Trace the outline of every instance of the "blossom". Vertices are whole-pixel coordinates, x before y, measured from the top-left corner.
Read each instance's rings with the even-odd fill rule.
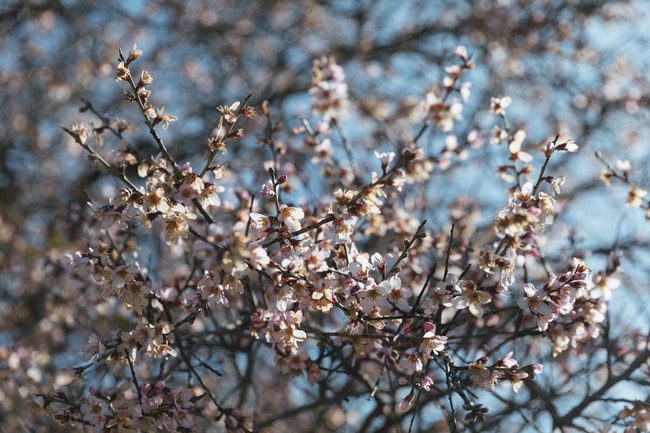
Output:
[[[235,101],[235,102],[228,106],[220,106],[216,109],[220,112],[227,123],[233,124],[236,122],[238,115],[238,110],[240,105],[241,105],[239,101]]]
[[[429,315],[433,315],[437,313],[440,305],[449,304],[451,303],[452,295],[453,294],[449,293],[445,287],[437,286],[433,288],[425,299],[423,299],[420,305],[424,312]]]
[[[172,396],[174,404],[178,409],[190,409],[194,407],[194,405],[192,402],[193,395],[191,389],[182,389],[173,393]]]
[[[97,398],[90,394],[86,403],[83,404],[80,409],[83,420],[89,422],[92,426],[99,427],[99,430],[95,427],[95,431],[101,431],[107,418],[111,413],[107,403],[102,399]]]
[[[430,390],[434,383],[433,378],[429,375],[423,375],[420,380],[420,384],[419,382],[420,387],[426,391],[430,391]]]
[[[196,219],[196,215],[191,212],[182,204],[179,203],[172,206],[163,216],[165,227],[165,235],[166,241],[170,244],[176,244],[180,238],[187,238],[189,234],[189,221]]]
[[[162,322],[146,325],[142,325],[130,333],[132,336],[135,334],[143,339],[138,342],[144,346],[146,351],[146,355],[152,358],[161,358],[169,356],[175,357],[177,354],[176,350],[170,345],[171,334],[174,328],[173,325]]]
[[[553,177],[550,182],[551,186],[553,190],[554,194],[558,195],[561,193],[560,189],[566,182],[566,177],[564,176],[559,176],[557,177]]]
[[[485,365],[486,360],[481,359],[481,360],[471,363],[468,365],[469,375],[470,379],[474,385],[485,390],[492,391],[494,388],[498,379],[497,376],[493,376],[489,369]]]
[[[341,117],[346,112],[348,101],[348,87],[345,81],[345,75],[343,70],[336,62],[333,58],[323,57],[313,61],[312,84],[309,91],[313,98],[312,105],[314,114],[320,115],[327,121]]]
[[[539,331],[545,331],[548,327],[548,323],[554,318],[554,313],[550,303],[546,300],[546,296],[542,291],[535,289],[533,284],[528,283],[524,285],[525,297],[520,299],[518,302],[518,306],[525,311],[529,311],[537,317]]]
[[[615,166],[618,171],[626,178],[628,177],[631,170],[631,163],[627,160],[620,160],[620,159],[615,162]]]
[[[466,47],[462,45],[460,45],[456,47],[454,51],[454,54],[464,60],[468,58],[468,52]]]
[[[187,174],[182,183],[174,195],[174,200],[181,202],[187,206],[190,206],[193,199],[195,199],[201,195],[204,189],[204,182],[200,177],[192,173]]]
[[[84,124],[78,124],[71,127],[71,131],[74,136],[80,143],[85,144],[87,140],[92,134],[92,128]]]
[[[528,153],[521,150],[521,146],[526,137],[526,133],[522,130],[515,131],[515,133],[509,145],[510,156],[511,160],[515,161],[519,160],[525,163],[532,161],[532,156]]]
[[[550,141],[545,144],[541,149],[544,154],[546,158],[550,158],[554,151],[563,151],[572,153],[577,151],[580,147],[570,138],[558,144],[559,135],[555,140]]]
[[[541,365],[537,364],[520,368],[518,362],[513,357],[513,351],[509,351],[504,357],[493,364],[492,369],[495,381],[504,379],[510,382],[514,392],[517,394],[523,385],[523,380],[530,377],[537,372],[541,372]]]
[[[476,283],[470,280],[460,280],[455,287],[460,293],[460,295],[454,297],[451,301],[451,305],[454,309],[459,310],[466,308],[469,308],[470,313],[480,319],[483,315],[485,310],[483,306],[484,305],[491,302],[492,298],[490,294],[484,291],[477,289]]]
[[[149,413],[155,411],[162,404],[164,400],[163,396],[159,395],[155,395],[151,397],[144,396],[141,401],[143,408],[144,413]]]
[[[271,224],[270,219],[266,216],[259,213],[251,212],[249,216],[251,221],[251,225],[258,239],[263,238],[267,236],[271,233]]]
[[[333,147],[330,139],[326,138],[316,145],[313,149],[314,156],[310,159],[312,164],[325,163],[330,163],[333,151]]]
[[[83,351],[81,359],[85,361],[89,360],[101,355],[105,349],[104,345],[96,334],[92,333],[89,337],[88,341],[88,345],[86,347]]]
[[[175,415],[175,419],[181,427],[188,429],[191,429],[194,425],[194,423],[192,415],[186,410],[179,410],[181,411],[177,411]]]
[[[408,311],[411,309],[407,299],[411,296],[411,289],[402,286],[401,278],[394,276],[389,279],[383,281],[378,285],[386,295],[388,299],[388,301],[394,305],[402,311]]]
[[[141,313],[148,303],[148,296],[149,290],[143,282],[136,280],[132,280],[125,283],[125,284],[118,288],[117,292],[125,306]]]
[[[361,306],[364,312],[369,313],[376,309],[380,311],[388,310],[391,307],[388,301],[388,291],[390,287],[390,284],[377,284],[371,279],[360,292],[359,295],[361,299]]]
[[[278,215],[278,220],[286,226],[289,230],[293,231],[297,231],[301,229],[301,225],[300,220],[304,219],[304,213],[301,208],[291,207],[284,205],[280,206],[280,211]]]
[[[164,190],[161,186],[152,191],[148,191],[145,195],[145,202],[150,212],[154,212],[158,211],[164,213],[168,211],[170,206]]]
[[[597,299],[601,298],[606,301],[610,299],[612,294],[612,290],[617,289],[621,284],[621,280],[612,275],[607,275],[601,272],[595,276],[594,286],[590,293],[590,297],[593,299]]]
[[[501,96],[499,97],[492,97],[490,104],[490,112],[498,115],[505,116],[505,109],[511,105],[512,101],[510,97],[506,96]]]
[[[502,367],[510,369],[510,368],[514,368],[518,367],[518,363],[513,357],[514,352],[512,351],[511,351],[507,353],[505,357],[495,362],[494,366],[497,367]]]
[[[264,247],[256,245],[252,242],[249,246],[251,249],[249,259],[250,266],[256,269],[262,269],[270,264],[270,259]]]
[[[152,119],[154,125],[160,124],[164,130],[168,129],[169,123],[176,121],[178,119],[175,116],[165,112],[163,107],[154,107],[156,108],[151,108],[147,110],[147,115]]]
[[[454,125],[454,122],[462,119],[463,104],[456,98],[452,99],[451,104],[446,103],[443,96],[440,88],[436,86],[426,93],[424,105],[426,114],[427,121],[433,121],[437,127],[439,127],[441,131],[448,132],[452,130]]]
[[[272,182],[271,183],[270,181],[263,184],[260,190],[262,196],[267,197],[275,197],[276,194]]]
[[[490,137],[490,143],[493,144],[500,144],[505,141],[508,137],[508,132],[505,130],[497,126],[494,126]]]
[[[257,318],[253,318],[252,322],[252,326],[260,331],[266,333],[266,340],[271,343],[282,352],[289,352],[297,348],[299,343],[303,341],[307,338],[306,332],[299,327],[303,317],[302,311],[287,311],[287,303],[278,301],[277,303],[278,312],[264,311],[260,311],[256,314]]]
[[[401,356],[398,364],[398,368],[406,375],[412,375],[413,373],[422,371],[423,367],[423,363],[420,357],[418,352],[414,351],[409,351],[411,352],[406,353]]]
[[[197,284],[197,289],[201,298],[207,302],[208,307],[214,308],[220,304],[227,306],[229,302],[226,296],[226,291],[224,285],[216,282],[212,274],[208,272],[206,272]]]
[[[607,186],[611,186],[611,182],[615,175],[612,171],[605,169],[603,170],[602,170],[599,176],[599,179]]]
[[[647,191],[641,188],[632,186],[628,191],[627,202],[626,201],[627,206],[634,207],[641,207],[643,204],[643,199],[647,196]]]
[[[380,160],[382,169],[385,172],[389,164],[391,163],[395,156],[395,152],[388,152],[380,153],[376,151],[375,150],[374,154],[376,158]]]
[[[419,347],[419,352],[423,354],[425,359],[430,359],[430,354],[432,353],[436,355],[444,350],[448,340],[447,336],[436,335],[436,327],[434,323],[428,322],[423,325],[425,332],[422,337],[422,341]]]
[[[579,148],[579,147],[572,139],[568,139],[568,140],[558,145],[557,146],[557,150],[561,151],[572,152],[576,152]]]
[[[491,251],[485,250],[481,250],[479,254],[478,263],[479,269],[488,274],[492,274],[497,266],[496,261],[496,257]]]
[[[463,82],[461,86],[459,91],[461,95],[463,102],[468,102],[470,97],[471,92],[472,84],[471,82]]]
[[[215,185],[214,183],[209,183],[205,182],[204,185],[203,191],[198,198],[199,203],[204,207],[212,208],[213,207],[219,207],[221,204],[221,200],[219,194],[225,191],[225,188],[219,185]]]

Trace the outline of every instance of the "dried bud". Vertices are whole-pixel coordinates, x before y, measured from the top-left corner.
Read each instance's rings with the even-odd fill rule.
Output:
[[[124,62],[119,62],[117,68],[116,74],[115,77],[116,81],[120,81],[125,80],[130,76],[130,72],[128,66],[125,65]]]
[[[250,106],[246,106],[243,110],[243,114],[247,117],[252,118],[250,119],[254,118],[255,113],[255,109],[254,108]]]
[[[139,58],[143,55],[143,51],[139,49],[137,49],[137,45],[135,43],[130,51],[126,61],[126,65],[128,65]]]
[[[225,143],[214,136],[209,139],[208,144],[209,148],[213,151],[216,152],[221,152],[224,154],[227,152]]]
[[[151,93],[149,90],[143,87],[141,87],[137,90],[137,94],[140,100],[143,104],[146,104],[146,102],[148,99]]]
[[[223,114],[223,118],[224,116],[226,122],[232,124],[236,122],[238,115],[238,109],[240,105],[240,101],[237,101],[228,106],[220,106],[216,109]]]
[[[137,87],[140,88],[150,84],[153,82],[153,78],[150,73],[146,70],[143,70],[141,73],[139,83],[138,81]]]
[[[239,128],[231,133],[230,136],[230,137],[239,138],[243,136],[244,136],[245,132],[243,128]]]
[[[628,191],[627,206],[634,207],[641,207],[643,203],[643,200],[647,193],[644,189],[632,186]]]
[[[600,179],[606,186],[610,186],[611,184],[611,180],[614,178],[614,174],[608,170],[603,170],[600,175]]]

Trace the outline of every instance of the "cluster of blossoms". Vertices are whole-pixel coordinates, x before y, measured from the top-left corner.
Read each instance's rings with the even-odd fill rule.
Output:
[[[650,220],[650,200],[646,199],[647,194],[647,190],[633,183],[630,178],[631,166],[630,162],[626,160],[617,160],[613,166],[605,160],[599,151],[596,155],[607,167],[601,171],[600,178],[605,185],[610,186],[613,179],[617,179],[628,186],[628,191],[626,205],[630,207],[645,209],[645,218]]]
[[[537,243],[538,236],[543,234],[546,227],[552,223],[555,215],[556,201],[554,196],[560,192],[559,188],[565,179],[549,177],[545,178],[541,177],[536,184],[527,179],[520,187],[515,187],[510,194],[507,206],[498,212],[495,224],[495,231],[500,240],[499,245],[496,251],[482,250],[479,262],[482,270],[489,274],[499,274],[500,290],[507,290],[514,282],[514,271],[519,257],[530,256],[537,257],[540,253]],[[541,180],[547,181],[553,187],[553,193],[549,195],[545,192],[538,190]]]
[[[539,363],[523,366],[519,366],[518,362],[513,358],[513,352],[511,351],[504,357],[496,361],[490,366],[487,365],[489,361],[488,358],[484,357],[474,362],[469,364],[468,369],[469,377],[473,384],[478,387],[489,391],[494,390],[497,383],[503,380],[507,380],[511,385],[514,392],[519,392],[525,379],[534,377],[543,371],[543,366]]]
[[[446,75],[443,79],[442,86],[436,86],[426,93],[426,100],[423,105],[427,123],[432,121],[442,132],[448,132],[452,130],[455,122],[462,119],[463,102],[467,101],[470,95],[471,86],[471,82],[465,82],[460,85],[458,92],[462,98],[452,98],[450,102],[447,101],[452,93],[456,90],[458,81],[464,71],[474,68],[474,64],[464,46],[460,46],[455,50],[455,54],[461,61],[461,63],[452,65],[445,68]]]
[[[553,343],[553,352],[555,356],[567,350],[570,346],[575,348],[580,340],[588,338],[598,338],[600,330],[599,325],[604,321],[607,308],[607,302],[611,296],[611,290],[617,288],[621,282],[613,275],[618,269],[618,260],[614,254],[607,271],[599,273],[595,278],[595,283],[590,277],[590,272],[583,260],[574,258],[573,263],[570,270],[558,276],[551,274],[548,281],[541,289],[537,289],[530,282],[524,285],[524,297],[519,300],[518,304],[521,309],[530,313],[536,320],[539,331],[546,331]]]
[[[413,340],[420,343],[415,347],[402,349],[397,363],[397,367],[400,372],[406,376],[413,376],[418,375],[418,381],[416,385],[421,388],[428,391],[434,382],[431,376],[433,373],[429,370],[428,365],[433,359],[444,351],[448,340],[446,336],[436,335],[436,325],[431,322],[424,322],[419,330],[411,325],[410,323],[406,325],[404,331],[407,336],[411,336]],[[401,379],[405,382],[408,380]]]
[[[617,419],[624,421],[625,425],[624,433],[635,433],[639,432],[650,431],[650,405],[647,403],[641,402],[637,402],[631,406],[627,406],[618,413]],[[608,422],[600,431],[604,433],[611,431],[612,426]]]
[[[141,269],[137,260],[127,264],[121,260],[113,260],[109,254],[114,251],[109,243],[100,240],[86,252],[76,252],[67,256],[69,268],[82,277],[90,277],[93,282],[99,289],[102,296],[107,298],[115,294],[119,296],[125,306],[141,314],[148,302],[151,287],[151,282],[148,277],[146,269]]]
[[[277,216],[267,216],[254,212],[249,214],[255,234],[258,239],[263,239],[268,237],[273,234],[276,234],[280,237],[286,237],[290,236],[291,232],[299,231],[301,228],[301,222],[305,216],[304,211],[300,208],[281,205]]]
[[[313,62],[311,94],[313,98],[313,110],[315,114],[323,117],[325,121],[329,121],[338,119],[345,114],[348,104],[348,87],[345,81],[345,75],[342,67],[337,64],[334,58],[328,57],[323,57]]]
[[[476,328],[498,336],[508,332],[512,340],[542,334],[550,339],[554,356],[598,337],[611,293],[618,285],[619,258],[613,254],[606,270],[592,276],[584,260],[575,258],[569,270],[557,275],[546,268],[540,245],[557,212],[560,189],[566,179],[545,174],[549,160],[559,152],[577,152],[578,146],[571,140],[553,139],[541,148],[545,161],[536,181],[531,180],[533,156],[524,150],[525,131],[511,133],[506,116],[509,97],[493,98],[490,109],[505,122],[493,134],[493,143],[507,143],[510,163],[497,169],[504,179],[514,183],[505,206],[495,218],[489,244],[474,250],[467,232],[474,223],[470,203],[455,202],[449,235],[427,233],[426,221],[420,222],[398,203],[408,189],[428,179],[435,165],[445,169],[467,157],[467,147],[480,146],[479,132],[473,131],[461,145],[456,135],[446,135],[442,151],[433,155],[417,144],[430,125],[447,134],[455,127],[470,92],[470,83],[460,83],[460,76],[474,66],[464,46],[454,52],[459,63],[447,67],[441,84],[427,93],[420,132],[397,152],[374,152],[380,169],[365,180],[352,168],[346,173],[341,169],[332,192],[312,207],[302,206],[291,192],[297,169],[285,161],[287,147],[274,138],[277,129],[266,103],[262,108],[270,132],[257,143],[268,145],[274,159],[264,164],[264,183],[258,197],[237,189],[239,205],[225,204],[225,165],[213,165],[217,156],[226,152],[228,140],[245,136],[237,124],[242,116],[256,120],[248,101],[218,107],[220,117],[207,142],[208,160],[200,170],[177,164],[156,130],[177,119],[149,103],[151,75],[143,70],[137,83],[133,80],[132,63],[143,54],[135,48],[119,62],[116,79],[128,84],[127,99],[135,103],[160,154],[142,161],[132,155],[127,164],[135,166],[143,184],[137,187],[127,176],[124,164],[109,164],[87,142],[93,131],[79,126],[68,132],[98,162],[125,185],[103,206],[94,205],[95,226],[88,250],[68,255],[67,269],[107,304],[119,298],[126,324],[107,339],[91,334],[77,375],[83,377],[93,366],[128,371],[131,380],[114,392],[101,392],[94,388],[82,403],[64,393],[39,397],[40,408],[55,402],[65,407],[56,414],[63,421],[91,425],[95,431],[196,431],[203,420],[222,419],[228,431],[251,431],[242,411],[221,406],[204,376],[224,376],[200,356],[212,356],[217,341],[233,353],[256,344],[272,353],[276,370],[294,376],[305,375],[311,384],[321,383],[338,370],[376,382],[368,390],[373,396],[387,376],[397,376],[399,385],[412,387],[400,406],[409,411],[417,393],[446,388],[450,399],[456,394],[463,399],[467,423],[480,421],[487,413],[470,386],[493,392],[499,382],[509,382],[516,391],[542,371],[541,363],[519,364],[513,350],[490,365],[487,356],[470,363],[468,353],[496,354],[509,340],[490,350],[493,340],[473,343]],[[306,119],[294,134],[305,134],[314,165],[334,166],[333,137],[324,138],[349,103],[343,70],[330,58],[315,61],[312,90],[314,113],[321,117],[316,131]],[[154,243],[179,270],[143,265],[143,251],[131,242],[141,228],[165,246]],[[175,392],[158,380],[164,377],[188,376],[188,386]],[[542,259],[547,278],[529,279],[528,260]],[[536,332],[520,332],[519,326],[533,320]],[[212,215],[216,214],[234,219],[230,228]],[[138,383],[138,375],[146,375],[151,383]],[[125,127],[115,131],[123,142]],[[520,323],[510,329],[513,317]],[[154,362],[160,372],[154,379]]]
[[[507,207],[499,212],[495,224],[497,235],[501,240],[495,254],[488,250],[482,250],[480,260],[481,269],[489,275],[499,270],[498,293],[508,290],[515,283],[515,271],[518,266],[525,266],[527,256],[543,258],[538,239],[553,222],[557,207],[557,199],[565,182],[565,177],[545,176],[545,169],[554,152],[577,152],[578,146],[570,139],[561,141],[559,136],[545,144],[540,150],[546,159],[536,181],[520,179],[532,173],[532,167],[526,164],[520,169],[516,162],[530,163],[534,157],[521,149],[526,135],[522,130],[510,133],[505,110],[511,103],[509,97],[492,98],[491,111],[504,119],[505,129],[497,128],[493,136],[497,138],[494,143],[507,142],[512,164],[499,167],[498,171],[505,180],[518,183],[513,189]],[[583,260],[574,257],[570,270],[559,276],[546,269],[548,280],[540,290],[527,281],[523,284],[522,296],[518,302],[519,307],[534,317],[540,332],[545,332],[553,342],[553,352],[555,356],[571,347],[576,347],[579,341],[589,337],[595,339],[599,334],[599,326],[604,320],[611,289],[617,288],[620,282],[614,275],[618,270],[619,259],[613,253],[606,273],[600,272],[594,282],[590,277],[590,271]],[[550,187],[550,194],[540,190],[545,183]],[[559,317],[564,319],[559,322],[553,322]]]
[[[113,431],[124,433],[167,431],[196,431],[192,413],[195,409],[194,401],[198,399],[189,388],[174,392],[161,381],[154,384],[144,383],[139,385],[135,394],[130,383],[122,383],[114,389],[103,392],[91,385],[88,397],[76,398],[69,389],[60,388],[55,395],[49,396],[40,395],[35,398],[34,405],[42,411],[50,406],[67,405],[66,409],[56,414],[59,421],[70,422],[73,426],[79,424],[90,427],[94,433]]]

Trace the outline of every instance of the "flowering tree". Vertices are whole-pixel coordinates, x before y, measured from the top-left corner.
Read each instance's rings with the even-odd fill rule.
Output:
[[[13,243],[13,224],[2,223],[0,236],[17,255],[35,255],[39,268],[20,270],[26,289],[7,278],[17,311],[7,312],[11,343],[0,349],[0,366],[9,373],[1,391],[16,413],[4,415],[10,428],[105,432],[208,431],[250,432],[267,431],[535,431],[640,432],[649,430],[648,377],[650,346],[647,316],[618,318],[614,306],[645,299],[631,289],[647,283],[647,275],[637,269],[633,254],[643,254],[643,239],[615,237],[614,245],[584,247],[578,232],[594,211],[588,205],[567,216],[568,208],[599,185],[619,184],[628,195],[619,199],[642,217],[650,213],[642,178],[619,153],[584,150],[590,129],[589,121],[574,135],[562,124],[541,141],[529,139],[523,121],[512,121],[518,96],[489,88],[489,98],[473,102],[472,77],[480,77],[481,64],[469,45],[441,51],[438,79],[427,82],[418,96],[396,100],[393,106],[362,94],[338,59],[354,56],[343,49],[330,49],[310,59],[312,80],[305,87],[265,77],[264,88],[247,90],[210,110],[209,134],[193,134],[192,115],[156,92],[157,75],[146,70],[151,57],[135,45],[127,52],[120,51],[110,71],[118,85],[102,95],[108,102],[84,99],[78,112],[63,120],[60,133],[88,157],[89,174],[79,184],[84,203],[73,202],[66,223],[52,217],[52,233],[68,232],[70,244],[36,253]],[[417,31],[367,49],[369,56],[417,49]],[[577,168],[586,151],[601,173],[585,181]],[[307,114],[276,101],[291,92],[309,102]],[[26,402],[36,421],[21,420],[19,402]],[[621,92],[628,105],[634,93]],[[282,23],[282,9],[271,15]],[[210,22],[209,8],[200,19]]]

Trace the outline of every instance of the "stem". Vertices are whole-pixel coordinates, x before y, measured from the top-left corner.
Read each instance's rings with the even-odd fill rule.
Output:
[[[532,195],[535,196],[540,186],[543,179],[544,173],[550,160],[550,156],[547,156],[545,160],[540,171],[540,173],[536,183],[533,189]]]
[[[420,236],[423,230],[424,225],[426,224],[427,220],[425,219],[421,223],[412,237],[405,245],[400,255],[390,270],[387,274],[388,275],[392,274],[396,270],[400,263],[406,256],[411,247]]]
[[[449,241],[447,251],[446,253],[445,264],[444,272],[442,281],[445,282],[448,274],[449,266],[450,255],[452,246],[454,230],[455,228],[455,222],[453,222],[451,227]]]
[[[356,168],[356,166],[351,146],[347,138],[344,134],[336,118],[331,118],[331,122],[334,128],[337,132],[340,138],[343,145],[345,151],[352,166]]]
[[[129,366],[133,382],[137,392],[138,398],[141,407],[142,409],[142,393],[136,376],[133,363],[130,357],[128,349],[125,349],[125,352],[126,356]]]
[[[202,170],[199,173],[199,177],[203,177],[210,167],[214,160],[218,152],[216,149],[212,150],[206,163]],[[256,93],[252,92],[247,95],[237,114],[237,120],[243,111],[247,106],[247,105],[250,100]],[[230,137],[231,133],[232,133],[237,122],[235,120],[231,125],[226,134],[224,138],[224,145]]]

